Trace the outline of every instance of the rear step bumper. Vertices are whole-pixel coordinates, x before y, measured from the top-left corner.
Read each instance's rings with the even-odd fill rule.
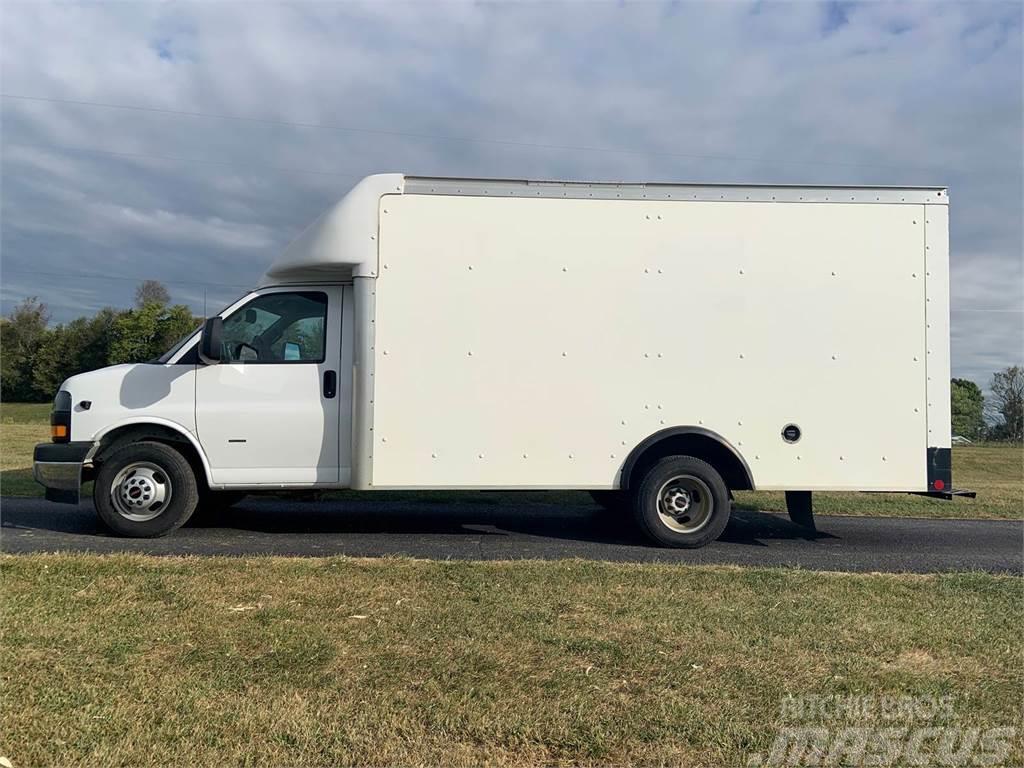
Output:
[[[946,500],[951,500],[955,497],[976,498],[976,492],[971,490],[961,489],[954,489],[950,488],[945,490],[935,490],[923,492],[913,492],[913,495],[917,495],[936,498],[940,498]]]

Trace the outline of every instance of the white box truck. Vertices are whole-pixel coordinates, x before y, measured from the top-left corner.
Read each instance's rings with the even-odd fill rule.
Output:
[[[698,547],[718,537],[728,521],[733,490],[786,490],[793,520],[810,526],[812,491],[896,491],[951,497],[948,202],[944,188],[825,187],[599,183],[427,178],[389,174],[366,177],[294,241],[254,288],[153,363],[116,366],[72,377],[60,387],[52,414],[53,442],[36,447],[34,472],[51,500],[78,502],[81,482],[92,479],[96,512],[114,533],[156,537],[180,527],[198,505],[229,502],[248,492],[295,489],[586,489],[610,509],[633,516],[655,543]]]

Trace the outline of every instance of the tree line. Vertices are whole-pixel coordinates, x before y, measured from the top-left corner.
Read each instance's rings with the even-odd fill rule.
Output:
[[[157,281],[145,281],[137,287],[135,308],[127,309],[103,308],[94,315],[51,326],[48,308],[35,297],[26,298],[0,321],[0,400],[7,402],[43,402],[51,400],[64,380],[73,375],[113,364],[143,362],[160,356],[184,335],[196,329],[202,321],[186,305],[170,305],[170,297],[165,287]]]
[[[198,327],[202,320],[183,305],[171,305],[167,289],[158,281],[146,280],[137,287],[134,307],[126,310],[104,308],[90,318],[80,317],[67,323],[50,326],[47,307],[35,298],[26,298],[7,316],[0,319],[0,399],[9,402],[44,402],[50,400],[65,379],[78,373],[120,363],[142,362],[158,357],[186,334]],[[952,414],[952,433],[973,440],[1024,441],[1024,367],[1014,366],[994,374],[990,386],[990,395],[987,399],[978,385],[968,379],[954,378],[951,382]]]
[[[986,398],[977,384],[967,379],[955,378],[951,379],[952,433],[973,441],[984,440],[1021,442],[1024,438],[1024,367],[1012,366],[994,374],[990,386],[990,397]]]

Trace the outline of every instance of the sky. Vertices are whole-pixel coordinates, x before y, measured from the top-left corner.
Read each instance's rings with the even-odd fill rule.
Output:
[[[0,7],[0,302],[5,313],[27,296],[39,296],[59,323],[106,306],[129,307],[138,281],[161,279],[176,302],[213,312],[254,284],[275,255],[321,212],[368,173],[607,180],[834,184],[942,185],[950,188],[953,373],[987,386],[992,372],[1024,359],[1022,3],[840,3],[786,2],[345,3],[183,2],[55,3],[6,1]]]

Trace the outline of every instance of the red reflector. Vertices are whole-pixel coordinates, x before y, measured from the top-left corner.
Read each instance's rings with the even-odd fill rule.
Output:
[[[944,489],[945,485],[944,481],[942,479],[938,479],[933,482],[933,486],[935,490],[940,490],[940,491]]]

